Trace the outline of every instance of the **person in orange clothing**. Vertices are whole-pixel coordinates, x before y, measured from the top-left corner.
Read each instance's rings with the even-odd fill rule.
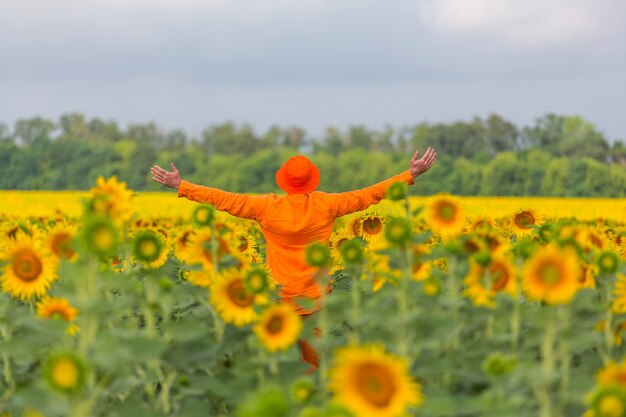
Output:
[[[281,286],[279,294],[281,301],[292,304],[299,314],[308,315],[319,309],[319,305],[311,309],[305,309],[293,301],[299,297],[320,299],[320,289],[314,278],[318,268],[309,266],[305,260],[305,248],[314,242],[328,243],[336,218],[365,209],[383,199],[391,183],[402,181],[412,186],[415,178],[430,168],[436,162],[436,151],[429,147],[420,159],[419,152],[415,152],[406,171],[365,189],[339,193],[330,193],[315,191],[320,181],[320,171],[306,156],[295,156],[286,161],[276,173],[276,183],[287,195],[268,194],[255,196],[228,192],[214,188],[193,184],[182,179],[180,174],[172,161],[171,172],[155,165],[151,168],[152,179],[178,191],[178,197],[184,197],[192,201],[209,203],[219,210],[225,211],[234,216],[257,221],[267,242],[266,265],[273,279]],[[303,359],[313,367],[317,367],[316,354],[309,344],[301,341],[300,346]]]

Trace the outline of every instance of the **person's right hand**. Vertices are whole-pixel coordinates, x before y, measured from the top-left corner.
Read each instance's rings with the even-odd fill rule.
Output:
[[[150,171],[152,175],[152,179],[168,187],[178,190],[179,187],[182,180],[179,172],[175,166],[173,162],[171,164],[172,172],[167,171],[157,165],[151,167]]]

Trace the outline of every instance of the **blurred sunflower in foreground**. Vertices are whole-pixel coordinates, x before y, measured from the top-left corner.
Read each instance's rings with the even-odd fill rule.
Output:
[[[262,314],[257,324],[255,325],[254,330],[262,343],[269,352],[285,349],[294,344],[298,338],[302,329],[302,322],[300,316],[295,312],[291,306],[284,304],[279,304],[268,308]]]
[[[523,289],[528,298],[538,301],[543,301],[549,304],[565,304],[570,302],[580,287],[579,280],[581,269],[575,253],[571,250],[547,247],[536,251],[532,257],[525,263],[522,274],[523,284]]]
[[[258,315],[254,308],[256,304],[265,304],[268,298],[263,294],[254,294],[247,290],[244,281],[246,272],[238,269],[230,268],[219,273],[211,284],[211,301],[225,322],[239,326],[244,326],[257,320]]]
[[[446,237],[456,236],[462,233],[465,226],[465,218],[461,204],[460,199],[447,195],[440,195],[429,198],[427,202],[425,210],[425,214],[426,220],[433,233]]]
[[[406,412],[408,407],[419,405],[424,401],[420,385],[414,381],[408,371],[409,366],[406,359],[387,354],[381,346],[372,345],[370,346],[350,346],[339,349],[336,353],[334,367],[330,369],[330,376],[329,387],[336,400],[359,417],[396,417]]]
[[[97,180],[96,186],[90,190],[90,197],[86,203],[86,214],[104,216],[108,217],[120,222],[124,222],[130,219],[134,211],[131,201],[132,195],[132,191],[126,188],[126,182],[118,182],[117,176],[113,176],[106,180],[101,175]]]

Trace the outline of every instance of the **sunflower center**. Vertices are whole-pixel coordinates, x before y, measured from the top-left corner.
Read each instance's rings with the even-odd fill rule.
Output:
[[[145,239],[141,241],[139,249],[143,257],[147,258],[151,258],[156,257],[157,254],[158,256],[158,248],[156,243],[151,239]]]
[[[456,211],[455,206],[445,201],[441,202],[437,208],[437,213],[440,220],[444,222],[449,223],[453,222],[455,217]]]
[[[196,218],[199,222],[206,223],[209,218],[209,210],[205,209],[201,209],[203,210],[198,210],[196,214]]]
[[[535,223],[535,219],[532,213],[531,213],[527,211],[524,211],[519,213],[515,215],[514,221],[517,226],[518,227],[522,229],[528,229],[532,227]]]
[[[561,272],[560,268],[556,265],[552,263],[546,263],[541,265],[539,269],[539,275],[544,283],[551,286],[556,284],[560,281],[561,277]]]
[[[345,238],[342,238],[337,242],[336,247],[338,248],[342,248],[340,247],[350,239]]]
[[[110,250],[113,246],[114,242],[114,237],[112,233],[109,229],[105,227],[101,227],[96,230],[94,234],[94,239],[93,241],[97,249],[102,251],[106,251]]]
[[[508,270],[501,264],[492,262],[488,269],[491,275],[493,280],[492,284],[491,289],[496,292],[501,291],[507,284],[509,280]]]
[[[600,400],[598,407],[602,415],[609,417],[618,417],[623,415],[624,409],[624,405],[622,401],[618,397],[614,395],[608,395]]]
[[[25,282],[30,282],[36,280],[42,272],[42,263],[38,256],[30,250],[26,249],[22,249],[16,253],[12,267],[12,269],[17,278]]]
[[[366,401],[376,407],[382,408],[388,405],[392,399],[395,392],[395,387],[393,381],[393,375],[384,367],[374,363],[366,363],[361,365],[357,371],[356,386],[357,390]]]
[[[240,246],[239,244],[238,249],[240,252],[244,252],[249,247],[249,243],[246,237],[240,236],[239,241],[240,239]]]
[[[232,302],[239,307],[243,308],[252,306],[254,302],[254,296],[246,291],[244,285],[243,280],[236,280],[228,285],[227,292],[229,297]]]
[[[69,316],[69,312],[65,309],[59,308],[55,308],[49,312],[51,318],[56,319],[62,319],[66,321],[70,321],[71,317]]]
[[[266,324],[266,328],[267,332],[274,335],[280,333],[284,326],[284,319],[282,315],[276,314],[272,316],[271,316],[267,322]]]
[[[64,258],[71,258],[75,252],[72,243],[72,236],[65,232],[61,232],[54,235],[51,240],[51,247],[53,252],[58,256]]]
[[[381,219],[377,217],[372,217],[364,220],[362,226],[362,230],[366,233],[371,235],[375,235],[380,233],[383,229],[383,225]]]
[[[76,365],[70,360],[64,359],[60,359],[55,365],[53,371],[53,379],[56,384],[61,387],[66,388],[72,388],[76,386],[78,382],[78,370]]]

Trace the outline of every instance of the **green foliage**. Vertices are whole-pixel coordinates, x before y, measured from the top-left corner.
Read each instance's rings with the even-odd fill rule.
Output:
[[[271,126],[265,133],[257,135],[250,125],[228,122],[208,127],[196,141],[178,129],[165,133],[154,123],[132,124],[122,131],[114,121],[90,120],[80,113],[63,114],[57,122],[38,117],[17,121],[12,131],[0,123],[0,189],[88,189],[98,176],[117,176],[131,188],[138,190],[163,190],[162,186],[150,178],[149,167],[155,164],[167,167],[174,160],[185,180],[234,192],[258,193],[281,192],[275,182],[275,173],[286,159],[300,153],[308,153],[322,173],[319,191],[338,192],[366,187],[408,169],[410,155],[416,150],[423,152],[430,146],[438,150],[438,162],[411,189],[412,194],[425,195],[446,192],[462,195],[519,195],[624,197],[626,193],[626,146],[618,140],[611,147],[599,128],[580,116],[547,114],[521,129],[497,114],[491,114],[485,119],[476,117],[469,121],[432,124],[425,123],[394,129],[388,126],[378,132],[361,125],[350,126],[345,131],[329,126],[321,138],[310,138],[302,128]]]

